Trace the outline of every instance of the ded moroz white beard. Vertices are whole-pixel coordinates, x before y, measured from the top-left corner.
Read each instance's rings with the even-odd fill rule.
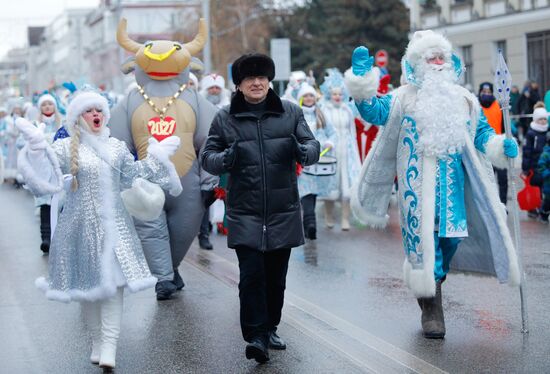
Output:
[[[418,148],[426,155],[442,158],[448,155],[461,152],[465,144],[465,137],[467,133],[467,123],[469,116],[465,108],[465,99],[459,87],[455,82],[455,76],[450,64],[438,65],[430,65],[426,63],[421,69],[422,84],[418,91],[416,100],[414,117],[417,122],[417,129],[419,136]]]

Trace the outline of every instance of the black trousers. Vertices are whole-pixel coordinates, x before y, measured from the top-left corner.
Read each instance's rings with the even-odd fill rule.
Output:
[[[499,196],[502,203],[506,205],[507,201],[508,186],[507,169],[494,168],[495,171],[497,176],[497,181],[499,188]]]
[[[239,292],[240,304],[240,319],[242,334],[245,341],[249,342],[254,338],[259,337],[267,340],[269,331],[275,331],[281,319],[282,308],[284,303],[284,293],[286,286],[286,277],[291,249],[279,249],[267,252],[245,247],[236,248],[240,272]]]
[[[313,194],[309,194],[301,198],[301,202],[303,213],[303,223],[304,231],[307,232],[307,228],[311,226],[316,227],[316,217],[315,213],[316,201],[317,195]]]
[[[41,205],[40,208],[40,228],[42,243],[50,243],[51,232],[50,213],[51,208],[50,205]]]
[[[199,234],[199,238],[205,239],[209,239],[210,229],[210,224],[209,209],[207,208],[203,216],[200,227]]]

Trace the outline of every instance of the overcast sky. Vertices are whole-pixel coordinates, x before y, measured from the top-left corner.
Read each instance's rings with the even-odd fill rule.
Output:
[[[99,4],[99,0],[1,0],[0,15],[0,57],[4,55],[10,48],[26,46],[27,38],[26,30],[27,26],[45,26],[49,23],[66,8],[76,8],[95,7]]]

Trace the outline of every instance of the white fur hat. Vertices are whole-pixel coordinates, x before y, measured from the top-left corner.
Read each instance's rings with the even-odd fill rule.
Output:
[[[297,98],[298,100],[302,98],[303,96],[307,94],[311,94],[317,97],[317,93],[314,88],[310,85],[306,83],[302,84],[297,96]]]
[[[431,49],[436,49],[442,52],[445,56],[446,62],[451,62],[452,46],[449,40],[442,35],[431,30],[425,30],[421,31],[416,31],[413,35],[406,49],[405,59],[414,67],[424,56],[427,51]]]
[[[48,94],[45,94],[39,97],[37,105],[39,109],[43,103],[47,101],[52,102],[57,110],[57,103],[55,99],[52,95]]]
[[[546,108],[536,108],[533,113],[533,121],[536,121],[540,119],[547,118],[549,117],[549,113],[544,109]]]
[[[77,124],[79,116],[87,110],[94,108],[101,109],[104,117],[104,125],[108,125],[110,118],[110,112],[107,99],[98,93],[91,91],[81,91],[80,93],[76,92],[76,94],[70,103],[67,109],[66,123],[65,127],[71,136],[75,125]]]
[[[209,74],[205,76],[204,76],[201,82],[201,89],[203,90],[207,90],[212,87],[218,87],[222,89],[226,88],[225,87],[225,80],[222,75],[214,74]]]
[[[194,84],[195,89],[198,89],[198,79],[194,73],[190,72],[189,73],[189,81],[192,81]]]

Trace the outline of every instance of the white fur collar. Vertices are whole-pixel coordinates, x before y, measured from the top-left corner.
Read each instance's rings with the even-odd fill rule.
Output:
[[[548,123],[543,125],[544,124],[540,124],[533,121],[530,125],[531,129],[532,129],[539,132],[544,132],[548,131]]]

